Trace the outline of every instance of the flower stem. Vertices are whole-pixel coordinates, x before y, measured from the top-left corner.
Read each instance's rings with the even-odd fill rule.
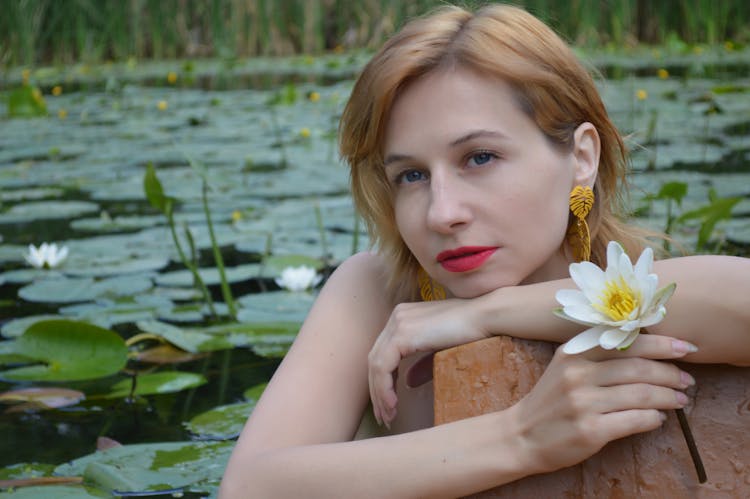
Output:
[[[683,409],[680,408],[675,410],[682,432],[686,442],[698,476],[699,483],[704,483],[707,481],[707,477],[704,466],[697,447],[691,430]]]

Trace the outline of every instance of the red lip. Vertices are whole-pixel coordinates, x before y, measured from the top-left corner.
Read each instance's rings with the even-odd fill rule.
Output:
[[[456,249],[444,251],[437,255],[437,260],[444,268],[450,272],[466,272],[480,267],[498,248],[492,247],[473,246],[471,247],[461,247]]]

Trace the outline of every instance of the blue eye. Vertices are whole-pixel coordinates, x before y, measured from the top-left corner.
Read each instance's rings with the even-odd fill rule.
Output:
[[[420,181],[425,179],[425,174],[417,170],[406,170],[399,175],[397,179],[397,183],[412,183]]]
[[[474,163],[470,166],[479,166],[487,163],[497,157],[495,154],[485,151],[481,151],[471,155],[469,159],[469,163]]]

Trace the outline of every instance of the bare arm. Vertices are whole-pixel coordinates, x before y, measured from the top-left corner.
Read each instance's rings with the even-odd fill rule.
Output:
[[[391,375],[401,358],[420,352],[430,352],[499,334],[563,343],[586,327],[558,318],[551,311],[559,305],[555,299],[555,292],[561,289],[576,289],[575,283],[569,278],[533,284],[499,289],[474,299],[451,299],[439,302],[401,304],[397,306],[370,354],[369,376],[373,403],[377,417],[385,421],[393,420],[397,401]],[[660,286],[674,281],[678,287],[667,305],[667,316],[662,322],[649,328],[649,332],[683,340],[698,346],[699,351],[686,356],[684,360],[691,362],[750,365],[750,299],[747,291],[750,280],[750,259],[727,256],[705,255],[662,260],[654,263],[654,271],[659,277]]]
[[[686,357],[685,361],[705,363],[725,363],[750,366],[750,259],[729,256],[703,255],[662,260],[654,263],[654,271],[659,277],[660,286],[673,282],[677,283],[676,291],[667,305],[667,315],[662,322],[649,328],[649,332],[678,338],[697,345],[700,351]],[[478,327],[484,335],[505,334],[524,338],[564,342],[585,327],[556,318],[550,311],[559,305],[554,298],[556,290],[576,287],[570,278],[549,282],[498,290],[476,300]]]
[[[639,343],[626,355],[618,353],[599,359],[557,354],[544,377],[524,400],[510,409],[437,427],[399,435],[350,442],[368,401],[367,354],[393,308],[383,297],[382,286],[377,285],[380,270],[372,255],[358,255],[342,264],[326,284],[290,352],[283,361],[244,428],[228,465],[220,491],[221,498],[273,497],[455,497],[490,488],[530,474],[556,469],[582,461],[612,439],[656,428],[662,423],[658,411],[684,405],[676,391],[686,387],[685,378],[675,366],[642,358],[666,359],[682,357],[682,352],[675,352],[668,338],[654,335],[650,342]]]

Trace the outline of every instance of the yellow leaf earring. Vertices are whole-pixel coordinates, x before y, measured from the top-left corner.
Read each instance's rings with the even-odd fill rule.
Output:
[[[591,251],[591,244],[589,228],[585,219],[594,204],[595,198],[593,191],[591,187],[578,185],[572,190],[569,197],[570,210],[577,219],[569,228],[567,234],[567,239],[573,253],[574,258],[577,262],[590,260]]]
[[[446,299],[446,292],[443,286],[433,281],[433,280],[424,269],[420,267],[417,274],[417,278],[421,297],[423,301],[434,301]]]

